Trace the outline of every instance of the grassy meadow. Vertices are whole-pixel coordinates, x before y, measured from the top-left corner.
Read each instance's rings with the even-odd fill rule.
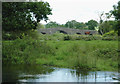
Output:
[[[22,39],[17,39],[13,41],[3,41],[3,45],[2,49],[3,53],[2,52],[3,60],[3,64],[10,64],[8,63],[17,64],[33,64],[50,66],[61,67],[71,68],[87,70],[102,70],[117,71],[118,69],[118,41],[116,40],[99,40],[91,39],[87,37],[87,40],[83,39],[84,40],[75,40],[71,38],[72,36],[67,37],[67,39],[61,34],[62,36],[58,35],[50,36],[50,34],[47,40],[47,36],[47,35],[40,37],[36,40],[29,37],[25,37]],[[93,38],[95,37],[90,37]],[[46,39],[42,39],[45,38],[46,38]],[[63,36],[63,38],[61,37]]]

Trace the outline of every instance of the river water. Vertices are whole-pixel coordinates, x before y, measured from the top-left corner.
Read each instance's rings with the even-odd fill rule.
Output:
[[[112,79],[116,77],[117,77],[119,73],[118,72],[104,71],[84,71],[72,69],[64,68],[49,67],[45,66],[29,65],[10,65],[12,66],[8,65],[9,66],[5,65],[7,66],[3,66],[3,72],[2,76],[3,80],[1,81],[6,82],[119,82],[118,80]]]

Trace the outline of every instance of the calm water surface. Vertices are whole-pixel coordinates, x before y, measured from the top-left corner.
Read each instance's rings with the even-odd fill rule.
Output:
[[[119,82],[118,80],[114,80],[113,78],[118,76],[118,72],[104,71],[95,71],[97,72],[89,71],[83,71],[71,69],[65,68],[57,68],[53,67],[39,66],[34,65],[30,66],[26,65],[13,65],[9,66],[3,66],[3,82]]]

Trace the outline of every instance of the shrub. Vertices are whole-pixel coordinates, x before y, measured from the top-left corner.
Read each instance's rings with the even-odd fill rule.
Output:
[[[103,33],[103,37],[110,36],[118,36],[118,31],[115,31],[113,30],[111,31],[104,34]]]
[[[24,65],[24,63],[29,64],[34,64],[36,61],[35,60],[40,57],[43,56],[45,57],[47,55],[53,55],[55,54],[54,49],[49,46],[44,42],[40,42],[39,40],[35,40],[30,37],[25,37],[22,39],[17,39],[13,41],[3,41],[3,48],[2,46],[3,50],[3,54],[2,52],[3,58],[3,63],[6,63],[11,62],[15,64],[19,64],[23,63]]]

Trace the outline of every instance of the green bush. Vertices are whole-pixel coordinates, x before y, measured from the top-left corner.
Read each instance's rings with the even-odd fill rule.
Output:
[[[118,40],[118,36],[106,35],[100,36],[102,35],[66,35],[58,33],[51,35],[40,35],[39,38],[41,40],[45,40],[46,41],[50,40],[59,41],[57,40],[61,41],[65,40],[63,41],[69,40],[73,41],[78,40],[83,40],[87,41],[96,40]]]
[[[110,36],[118,36],[118,31],[115,31],[113,30],[111,31],[104,34],[103,33],[103,37]]]
[[[102,37],[102,40],[109,40],[107,41],[114,40],[118,40],[118,36],[105,36],[107,37]]]
[[[31,37],[33,39],[38,39],[39,35],[37,31],[35,30],[27,30],[29,31],[24,31],[10,32],[4,32],[3,30],[2,35],[2,39],[5,40],[14,40],[20,38],[21,39],[26,36],[29,37]]]
[[[64,39],[64,41],[69,40],[71,40],[71,37],[69,36],[65,36]]]
[[[40,57],[45,57],[47,55],[55,55],[54,49],[49,46],[44,42],[40,42],[39,40],[35,40],[30,37],[25,37],[22,39],[17,39],[13,41],[3,41],[3,48],[2,46],[3,52],[2,54],[3,58],[3,63],[13,62],[11,63],[16,64],[23,64],[21,63],[25,64],[24,63],[28,64],[32,64],[36,63],[36,59]]]
[[[18,38],[15,34],[5,33],[3,33],[2,38],[4,40],[14,40]]]

